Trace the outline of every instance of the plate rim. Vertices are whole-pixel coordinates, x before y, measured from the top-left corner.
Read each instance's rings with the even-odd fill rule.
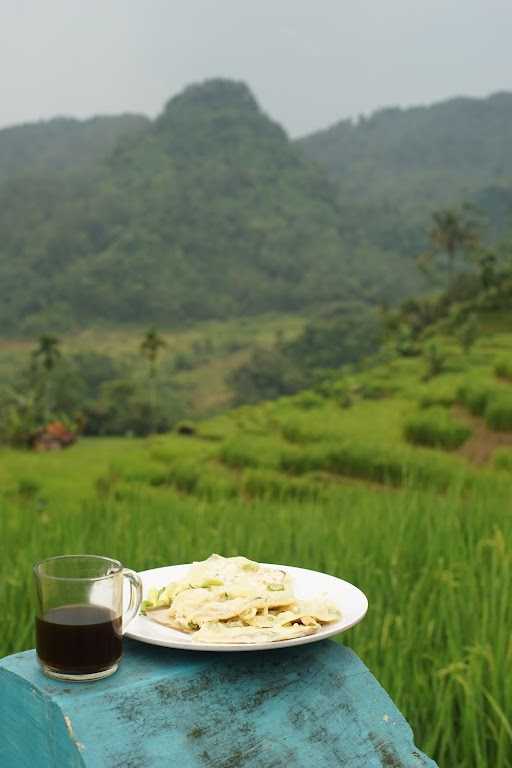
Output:
[[[356,592],[362,603],[362,610],[354,619],[347,624],[339,628],[339,622],[335,622],[332,627],[326,626],[322,632],[291,639],[251,644],[233,644],[195,643],[185,640],[181,641],[172,639],[167,643],[156,637],[151,637],[130,631],[131,621],[123,633],[123,636],[136,641],[160,647],[193,652],[242,652],[274,650],[318,642],[342,633],[350,629],[362,621],[368,612],[369,604],[367,596],[359,587],[341,578],[325,572],[296,566],[282,564],[261,562],[261,566],[273,568],[279,568],[306,573],[311,573],[332,579],[345,585]],[[176,563],[143,570],[137,572],[139,576],[147,575],[154,572],[171,568],[179,568],[190,567],[194,563]],[[134,619],[142,618],[139,612]]]

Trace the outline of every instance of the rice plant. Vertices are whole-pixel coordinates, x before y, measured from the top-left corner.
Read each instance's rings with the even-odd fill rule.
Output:
[[[487,425],[494,431],[512,431],[512,393],[500,393],[491,398],[488,403],[485,412],[485,417]]]
[[[341,638],[359,654],[411,723],[418,745],[444,766],[509,768],[512,754],[512,692],[510,630],[512,622],[512,604],[509,598],[512,581],[512,520],[508,512],[508,488],[499,484],[476,486],[470,496],[450,487],[443,496],[413,489],[381,494],[364,487],[346,487],[333,499],[284,498],[278,485],[272,486],[272,475],[253,474],[245,479],[254,494],[254,501],[241,498],[209,500],[182,494],[164,486],[157,488],[119,484],[120,493],[104,498],[85,498],[76,509],[55,499],[43,509],[36,499],[0,500],[0,603],[3,615],[0,655],[33,646],[33,602],[30,566],[36,559],[52,554],[88,551],[116,557],[137,570],[202,558],[215,551],[228,555],[242,553],[259,560],[297,565],[333,573],[359,585],[369,597],[370,610],[364,622]]]
[[[472,434],[471,428],[452,417],[445,409],[438,407],[432,407],[409,418],[404,427],[404,433],[407,441],[414,444],[432,447],[438,447],[450,450],[460,447]]]
[[[495,363],[494,372],[497,377],[508,381],[512,381],[512,360],[506,358],[502,358]]]
[[[507,471],[512,472],[512,448],[507,448],[503,447],[496,450],[494,454],[494,468]]]
[[[489,401],[494,395],[496,390],[487,384],[479,383],[465,383],[458,388],[457,393],[457,398],[474,416],[484,416]]]
[[[271,436],[248,435],[240,434],[225,441],[220,446],[217,453],[219,460],[228,467],[235,469],[241,469],[250,467],[276,468],[279,464],[282,447],[279,435]]]

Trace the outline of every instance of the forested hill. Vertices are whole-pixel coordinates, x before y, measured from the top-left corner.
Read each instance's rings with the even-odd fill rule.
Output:
[[[348,121],[294,143],[261,109],[245,84],[217,78],[188,88],[170,100],[157,120],[130,115],[86,121],[59,120],[0,131],[0,333],[34,334],[48,330],[61,332],[78,325],[131,323],[167,326],[208,318],[222,318],[272,311],[302,311],[341,302],[391,302],[426,287],[414,261],[424,247],[433,209],[471,199],[484,206],[496,231],[506,227],[512,206],[512,95],[498,94],[485,100],[457,99],[425,108],[383,110],[354,124]]]
[[[3,331],[33,333],[49,326],[59,331],[77,323],[157,323],[163,326],[198,319],[256,313],[272,310],[301,311],[307,306],[348,299],[375,299],[396,292],[396,281],[384,260],[376,260],[370,281],[365,261],[354,257],[345,242],[343,223],[331,183],[289,140],[282,128],[263,114],[248,88],[239,82],[216,80],[190,87],[169,102],[160,116],[143,131],[121,140],[105,162],[98,166],[93,177],[75,174],[14,178],[0,186],[0,321]]]
[[[424,226],[425,218],[433,208],[465,201],[473,202],[483,207],[494,225],[501,230],[512,223],[512,93],[500,92],[483,99],[471,98],[455,98],[431,105],[404,109],[396,108],[383,109],[356,121],[344,120],[325,130],[310,135],[296,142],[306,157],[318,163],[338,185],[340,203],[345,204],[359,204],[361,218],[367,218],[362,209],[373,212],[369,222],[370,239],[385,243],[389,231],[400,223],[408,230],[409,237],[402,241],[406,248],[421,246],[420,228]]]
[[[40,174],[57,171],[85,170],[102,160],[111,152],[122,136],[131,135],[147,127],[150,123],[147,117],[134,114],[125,114],[117,116],[100,116],[81,121],[64,117],[0,129],[0,182],[10,177],[27,173]]]
[[[436,177],[440,185],[437,191],[439,196],[452,197],[503,179],[512,179],[512,93],[498,93],[484,99],[457,98],[425,107],[383,109],[355,122],[348,120],[342,121],[328,129],[308,136],[298,142],[307,156],[323,165],[333,178],[342,182],[344,187],[371,197],[380,197],[384,191],[391,191],[398,197],[404,197],[408,194],[407,183],[424,180],[423,194],[428,194],[429,184]],[[419,183],[414,192],[422,194]]]

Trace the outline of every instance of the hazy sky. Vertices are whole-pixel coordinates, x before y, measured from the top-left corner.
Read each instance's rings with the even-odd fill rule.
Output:
[[[191,82],[219,75],[244,80],[250,85],[266,112],[282,123],[292,135],[300,135],[345,117],[356,116],[383,106],[426,103],[456,95],[486,95],[494,91],[512,89],[512,0],[179,0],[0,0],[0,126],[65,114],[79,117],[134,110],[154,116],[169,97]]]

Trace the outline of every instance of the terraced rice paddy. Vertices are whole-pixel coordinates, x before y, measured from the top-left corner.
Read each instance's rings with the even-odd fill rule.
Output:
[[[136,570],[202,558],[215,551],[228,555],[240,553],[262,561],[286,563],[327,571],[358,584],[369,596],[370,610],[364,622],[339,639],[353,647],[388,691],[413,726],[418,745],[443,766],[504,768],[512,765],[512,690],[511,509],[512,453],[506,419],[495,423],[489,403],[505,403],[508,384],[495,370],[496,359],[512,340],[503,333],[494,346],[486,340],[467,359],[453,350],[447,370],[429,382],[422,382],[422,360],[390,359],[370,370],[348,373],[335,385],[280,401],[239,409],[197,424],[194,436],[171,435],[144,440],[124,439],[85,440],[67,452],[39,455],[4,450],[0,451],[0,604],[2,608],[1,655],[33,645],[30,564],[42,556],[59,553],[85,551],[115,556]],[[470,442],[491,435],[502,438],[477,461],[466,449]],[[407,426],[415,421],[422,425],[412,441]]]

